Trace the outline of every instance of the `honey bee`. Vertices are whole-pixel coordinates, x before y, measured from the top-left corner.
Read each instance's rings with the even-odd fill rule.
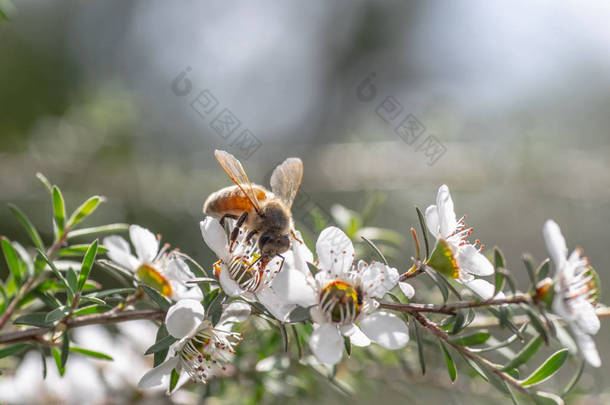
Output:
[[[210,195],[205,202],[203,208],[204,214],[218,218],[223,226],[226,218],[237,219],[235,228],[231,232],[231,249],[238,236],[240,228],[244,223],[248,231],[245,241],[250,241],[256,234],[262,262],[266,263],[274,257],[287,251],[291,246],[290,236],[297,241],[302,242],[295,236],[294,225],[291,213],[291,208],[301,183],[303,174],[303,164],[299,158],[289,158],[275,168],[270,178],[271,192],[262,186],[250,183],[241,163],[233,155],[221,150],[215,150],[215,156],[221,166],[235,185],[223,188]]]

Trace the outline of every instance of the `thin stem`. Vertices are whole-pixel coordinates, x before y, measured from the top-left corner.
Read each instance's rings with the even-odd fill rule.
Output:
[[[520,385],[516,379],[497,369],[495,365],[486,359],[475,354],[465,347],[452,342],[447,335],[435,324],[419,312],[414,311],[409,314],[423,326],[432,332],[436,336],[447,344],[453,347],[457,351],[472,360],[480,362],[484,364],[495,374],[502,380],[516,388],[521,393],[528,395],[528,391]]]
[[[418,312],[439,313],[453,315],[459,309],[482,307],[509,304],[529,304],[531,301],[529,297],[524,295],[516,295],[511,297],[472,302],[467,301],[463,301],[442,305],[424,304],[408,303],[410,304],[400,303],[380,302],[380,307],[393,310],[400,312]]]
[[[477,316],[472,323],[467,326],[470,328],[485,328],[489,327],[500,326],[500,322],[497,317],[489,316],[483,316],[481,317]],[[521,325],[531,320],[527,315],[519,315],[512,317],[511,322],[515,325]],[[596,313],[599,318],[610,318],[610,307],[601,307],[596,309]],[[560,322],[563,323],[561,318],[552,314],[547,315],[552,319],[556,319]]]
[[[99,314],[93,314],[67,319],[64,324],[66,330],[89,325],[98,324],[110,324],[135,320],[160,320],[165,316],[165,312],[161,310],[133,310],[131,311],[111,311]],[[39,341],[41,336],[53,330],[52,328],[38,327],[8,333],[0,334],[0,343],[4,344],[32,340]]]

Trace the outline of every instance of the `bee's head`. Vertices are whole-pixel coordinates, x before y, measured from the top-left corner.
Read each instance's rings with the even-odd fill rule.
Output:
[[[258,242],[259,248],[263,256],[272,258],[279,254],[286,252],[290,247],[290,240],[288,235],[282,235],[271,233],[265,233],[259,238]]]

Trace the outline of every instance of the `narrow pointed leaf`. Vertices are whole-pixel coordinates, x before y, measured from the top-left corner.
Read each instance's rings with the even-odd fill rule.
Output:
[[[545,381],[557,372],[559,368],[563,365],[569,354],[567,349],[563,349],[556,352],[552,355],[536,370],[528,377],[520,382],[522,386],[527,387],[531,386],[536,385]]]
[[[56,267],[54,264],[47,256],[42,250],[38,249],[38,253],[49,266],[55,275],[64,285],[68,291],[73,297],[74,293],[74,292],[66,279],[63,275]]]
[[[544,278],[548,276],[549,272],[550,265],[550,261],[547,257],[540,265],[537,269],[536,272],[536,277],[537,281],[543,280]]]
[[[55,347],[54,346],[51,350],[60,376],[63,376],[65,372],[65,366],[62,366],[61,361],[62,356],[61,355],[60,351]]]
[[[543,342],[542,337],[538,334],[531,339],[516,355],[512,360],[503,367],[503,370],[506,370],[516,368],[527,362],[538,350]]]
[[[424,240],[425,249],[426,255],[424,259],[425,260],[430,257],[430,249],[428,237],[427,232],[427,228],[424,215],[418,206],[415,206],[416,211],[422,232],[422,233]]]
[[[100,352],[73,346],[68,349],[72,352],[82,354],[86,356],[95,358],[100,359],[112,361],[114,360],[112,357],[106,354]]]
[[[89,276],[92,267],[96,257],[98,248],[98,240],[96,239],[89,247],[86,252],[84,257],[78,277],[78,285],[77,287],[79,291],[83,288]]]
[[[53,206],[53,211],[55,222],[57,226],[57,240],[61,239],[65,230],[66,222],[65,204],[63,196],[60,190],[57,186],[53,186],[52,190]]]
[[[446,364],[449,375],[452,382],[456,382],[455,381],[457,377],[457,370],[454,362],[445,346],[442,341],[439,341],[443,354]]]
[[[13,355],[19,354],[29,346],[29,344],[25,343],[20,343],[0,349],[0,359]]]
[[[19,325],[26,325],[42,327],[48,327],[52,325],[52,322],[48,322],[46,319],[46,313],[30,313],[17,317],[13,322],[14,324]]]
[[[112,307],[108,305],[105,305],[95,304],[93,305],[87,306],[77,309],[74,313],[75,316],[79,316],[93,314],[101,313],[109,311]]]
[[[489,339],[490,335],[488,332],[479,332],[451,339],[453,343],[463,346],[470,346],[479,345],[485,343]]]
[[[63,336],[61,348],[61,355],[60,364],[62,368],[65,368],[68,359],[70,348],[69,335],[68,331],[66,331]]]
[[[140,286],[144,291],[161,309],[166,310],[170,307],[171,302],[155,289],[146,285],[142,284]]]
[[[124,231],[129,228],[129,224],[121,223],[117,223],[113,224],[80,229],[71,231],[68,232],[68,239],[79,237],[92,235],[96,235],[102,233]]]
[[[9,208],[24,228],[32,241],[37,248],[42,250],[44,247],[42,240],[38,232],[32,223],[22,211],[16,206],[12,204],[8,204]]]
[[[420,364],[421,372],[422,370],[422,375],[425,375],[426,371],[424,352],[423,339],[422,339],[420,330],[418,325],[417,322],[413,322],[414,328],[414,334],[416,338],[418,349],[418,359]]]
[[[6,237],[2,236],[0,239],[0,243],[8,269],[19,284],[20,283],[25,274],[25,263],[22,262],[17,252],[10,242]]]
[[[148,348],[144,354],[147,355],[160,352],[166,350],[174,343],[178,340],[178,339],[168,334],[159,340],[154,344]]]
[[[533,258],[528,254],[524,254],[522,258],[524,265],[526,269],[532,285],[536,285],[536,274],[533,263]]]
[[[95,195],[89,198],[74,211],[70,217],[68,221],[68,227],[72,227],[79,223],[86,217],[95,211],[95,210],[101,202],[105,201],[104,197]]]
[[[177,383],[179,379],[179,373],[174,369],[172,369],[170,377],[169,392],[172,393],[175,388]]]

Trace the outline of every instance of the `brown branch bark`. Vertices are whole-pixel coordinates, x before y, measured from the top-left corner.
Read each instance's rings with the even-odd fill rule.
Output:
[[[128,321],[148,319],[151,320],[161,320],[165,316],[165,312],[161,310],[133,310],[129,311],[110,311],[105,313],[86,315],[74,318],[70,318],[65,321],[65,328],[69,329],[96,324],[109,324]],[[53,330],[53,328],[37,327],[18,331],[0,334],[0,344],[14,343],[23,341],[36,340],[40,337]]]

